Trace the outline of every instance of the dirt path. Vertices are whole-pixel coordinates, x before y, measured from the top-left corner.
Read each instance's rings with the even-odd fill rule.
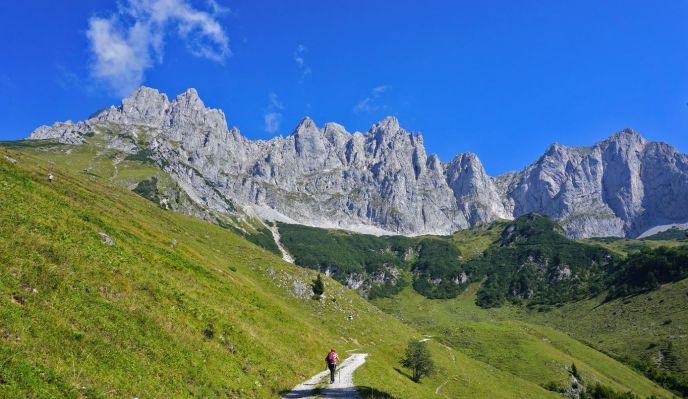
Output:
[[[334,384],[328,384],[316,394],[316,387],[324,378],[329,377],[329,371],[327,370],[317,374],[304,382],[298,385],[290,392],[283,396],[284,399],[293,399],[297,398],[302,399],[313,399],[317,398],[322,399],[359,399],[361,398],[353,383],[353,372],[360,366],[365,363],[366,354],[353,354],[338,366],[336,378]]]

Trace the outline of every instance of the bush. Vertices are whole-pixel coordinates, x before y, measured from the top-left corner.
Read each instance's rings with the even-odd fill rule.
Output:
[[[318,274],[316,278],[312,281],[312,285],[311,285],[314,296],[318,298],[323,295],[324,291],[324,283],[321,277],[321,274]]]

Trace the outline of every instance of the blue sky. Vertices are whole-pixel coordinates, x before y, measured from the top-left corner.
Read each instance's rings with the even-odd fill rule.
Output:
[[[476,152],[492,175],[519,169],[536,159],[552,141],[568,145],[589,145],[625,127],[633,127],[649,139],[669,142],[685,153],[688,149],[688,1],[510,1],[452,2],[448,1],[308,0],[272,1],[240,0],[140,0],[59,2],[38,0],[0,3],[0,140],[20,139],[37,126],[67,119],[82,120],[101,107],[119,103],[122,94],[139,84],[155,87],[173,97],[190,87],[196,87],[207,106],[224,109],[228,122],[253,139],[289,134],[303,116],[310,115],[319,125],[336,120],[351,130],[364,131],[386,115],[396,115],[405,129],[423,132],[428,151],[437,153],[447,162],[458,152]]]

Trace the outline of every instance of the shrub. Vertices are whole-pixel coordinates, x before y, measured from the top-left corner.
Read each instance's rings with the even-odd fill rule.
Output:
[[[316,278],[312,281],[312,285],[311,285],[314,296],[318,298],[323,295],[324,291],[324,283],[321,277],[321,274],[318,274]]]

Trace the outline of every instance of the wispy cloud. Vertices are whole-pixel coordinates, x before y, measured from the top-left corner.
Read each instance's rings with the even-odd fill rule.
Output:
[[[204,58],[217,62],[221,62],[231,55],[228,37],[216,17],[229,11],[213,0],[208,1],[210,11],[201,11],[194,8],[185,0],[127,0],[119,5],[118,11],[107,17],[93,17],[89,19],[89,26],[86,33],[94,56],[94,61],[91,67],[93,76],[104,81],[120,95],[126,95],[143,82],[146,70],[163,61],[165,41],[165,37],[175,30],[177,34],[185,43],[189,52],[195,56]]]
[[[306,62],[304,57],[308,50],[303,44],[299,44],[295,50],[293,54],[293,58],[296,65],[300,72],[300,77],[299,82],[302,83],[308,75],[310,75],[312,71],[310,67]]]
[[[380,103],[380,97],[392,87],[388,85],[381,85],[373,88],[367,96],[359,101],[353,108],[353,112],[358,114],[361,113],[369,113],[377,110],[383,107]]]
[[[284,109],[284,105],[279,99],[275,92],[270,92],[268,96],[268,105],[266,108],[264,115],[264,130],[267,132],[272,134],[277,133],[280,127],[282,119],[282,115],[281,111]]]

